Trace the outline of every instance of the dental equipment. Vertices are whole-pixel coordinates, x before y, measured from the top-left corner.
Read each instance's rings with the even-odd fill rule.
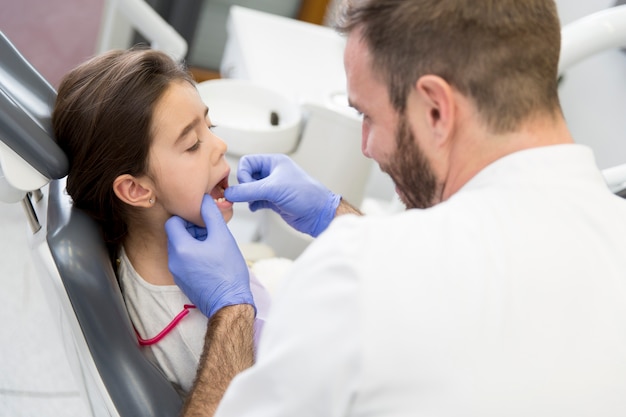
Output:
[[[626,46],[626,5],[609,8],[589,15],[564,26],[562,30],[561,55],[559,63],[559,74],[581,61],[599,52],[609,49]]]
[[[171,55],[176,61],[181,61],[187,53],[188,45],[184,38],[177,32],[149,5],[143,0],[105,0],[102,23],[98,41],[97,52],[101,53],[112,49],[126,49],[130,46],[134,29],[149,41],[152,48],[164,51]]]
[[[602,51],[626,46],[626,5],[619,5],[591,14],[562,27],[562,37],[561,54],[559,64],[559,75],[580,62]],[[626,163],[603,170],[603,174],[611,191],[622,196],[626,195]]]

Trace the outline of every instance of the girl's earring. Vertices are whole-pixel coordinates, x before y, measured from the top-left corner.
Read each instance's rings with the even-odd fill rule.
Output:
[[[151,205],[154,204],[155,201],[152,197],[150,200],[149,198],[149,202]]]

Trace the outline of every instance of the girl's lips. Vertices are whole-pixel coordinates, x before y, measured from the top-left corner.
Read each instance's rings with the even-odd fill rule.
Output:
[[[225,211],[233,208],[233,203],[227,200],[223,197],[214,200],[217,206],[220,211]]]
[[[225,199],[224,194],[224,190],[229,187],[228,181],[228,177],[229,173],[227,172],[225,176],[211,191],[210,195],[214,200],[218,208],[222,211],[232,209],[233,203]]]

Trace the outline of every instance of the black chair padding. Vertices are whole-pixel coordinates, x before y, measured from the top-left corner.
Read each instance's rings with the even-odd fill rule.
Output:
[[[124,417],[157,416],[172,417],[178,415],[182,406],[182,398],[161,372],[147,358],[141,351],[125,307],[119,286],[98,226],[87,214],[73,207],[65,191],[65,180],[57,180],[50,183],[49,197],[47,240],[54,260],[99,373],[120,415]]]
[[[52,139],[51,113],[56,97],[56,92],[48,83],[15,48],[4,34],[0,31],[0,138],[4,143],[45,177],[49,179],[59,179],[68,174],[68,162],[65,154]]]
[[[123,417],[159,416],[170,417],[178,415],[182,406],[182,399],[160,370],[150,362],[139,346],[126,310],[117,280],[98,226],[86,213],[72,207],[71,201],[65,192],[65,177],[68,171],[68,159],[54,140],[51,125],[51,115],[57,93],[40,74],[33,68],[0,31],[0,140],[51,181],[49,190],[46,238],[53,258],[96,367],[119,415]]]

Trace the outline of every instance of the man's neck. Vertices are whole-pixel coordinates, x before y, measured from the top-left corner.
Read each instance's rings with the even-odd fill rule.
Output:
[[[502,134],[491,134],[487,131],[476,126],[466,129],[459,129],[459,136],[450,152],[448,172],[443,182],[441,201],[445,201],[455,193],[484,168],[503,157],[519,151],[540,147],[562,144],[570,144],[574,142],[563,118],[559,116],[540,117],[529,120],[520,128],[514,132]]]

